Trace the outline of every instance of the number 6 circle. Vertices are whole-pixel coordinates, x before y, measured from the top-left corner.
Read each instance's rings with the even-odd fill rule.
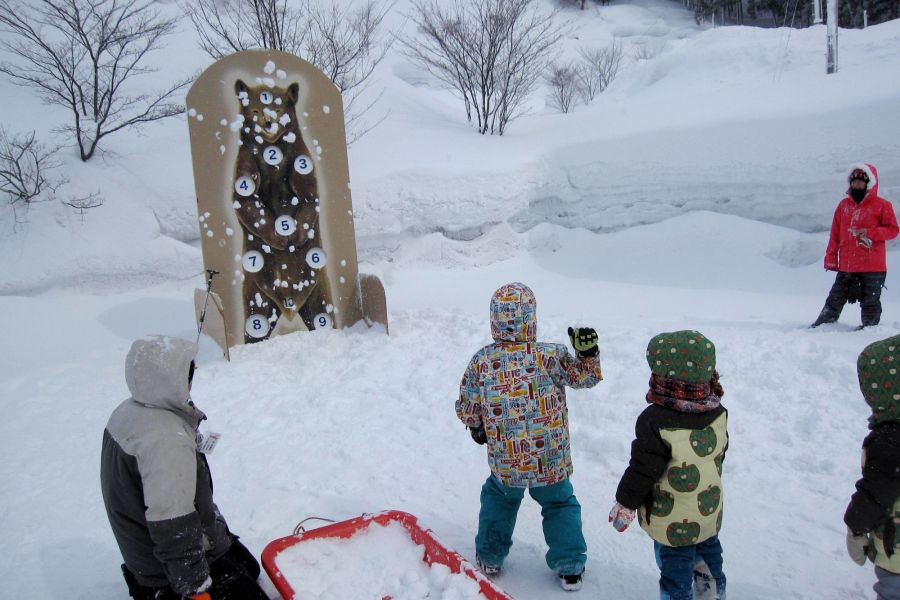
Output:
[[[294,167],[297,172],[302,175],[307,175],[313,171],[313,164],[311,158],[308,156],[301,154],[295,158],[294,163]]]
[[[275,230],[279,235],[286,236],[292,235],[296,230],[296,222],[294,218],[288,215],[281,215],[275,219]]]
[[[245,325],[245,331],[250,337],[257,338],[264,338],[269,332],[269,324],[268,320],[265,316],[253,314],[247,318]]]
[[[311,248],[306,255],[306,262],[312,269],[321,269],[326,265],[327,257],[324,251],[320,248]]]

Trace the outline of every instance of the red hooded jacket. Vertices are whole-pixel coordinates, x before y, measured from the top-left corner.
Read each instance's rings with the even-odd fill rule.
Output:
[[[846,272],[887,272],[885,241],[895,238],[900,231],[892,205],[889,201],[878,196],[878,177],[876,168],[870,164],[854,166],[867,172],[870,180],[867,192],[863,200],[858,204],[848,195],[840,202],[835,211],[831,228],[830,237],[824,260],[825,269]],[[849,230],[864,231],[865,237],[872,241],[871,247],[867,247],[863,242],[863,236],[854,236]]]

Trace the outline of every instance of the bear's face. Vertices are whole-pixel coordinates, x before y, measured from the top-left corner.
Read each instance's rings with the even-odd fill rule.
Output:
[[[264,142],[273,143],[279,140],[286,132],[296,129],[295,118],[295,108],[300,88],[296,82],[287,88],[273,87],[262,85],[252,87],[248,86],[241,80],[237,80],[235,84],[235,91],[241,106],[241,112],[244,118],[244,129],[253,137],[260,137]]]

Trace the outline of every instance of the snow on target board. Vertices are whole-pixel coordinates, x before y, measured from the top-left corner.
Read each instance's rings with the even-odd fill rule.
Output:
[[[422,529],[413,515],[399,511],[387,511],[373,515],[366,515],[273,541],[264,550],[262,556],[263,565],[284,600],[303,600],[341,598],[370,598],[378,600],[513,600],[478,571],[459,554],[446,548],[431,531]]]
[[[376,278],[358,273],[342,102],[339,91],[322,72],[296,56],[273,50],[247,50],[225,57],[207,68],[187,93],[187,106],[200,229],[205,267],[219,272],[211,287],[221,300],[226,347],[263,340],[276,334],[351,326],[361,320],[387,328],[387,314],[382,285]]]

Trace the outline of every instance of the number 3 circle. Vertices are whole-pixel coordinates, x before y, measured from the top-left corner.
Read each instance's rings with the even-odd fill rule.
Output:
[[[310,157],[305,155],[300,155],[295,158],[294,163],[294,167],[297,172],[302,175],[307,175],[313,171],[313,165],[312,161]]]

